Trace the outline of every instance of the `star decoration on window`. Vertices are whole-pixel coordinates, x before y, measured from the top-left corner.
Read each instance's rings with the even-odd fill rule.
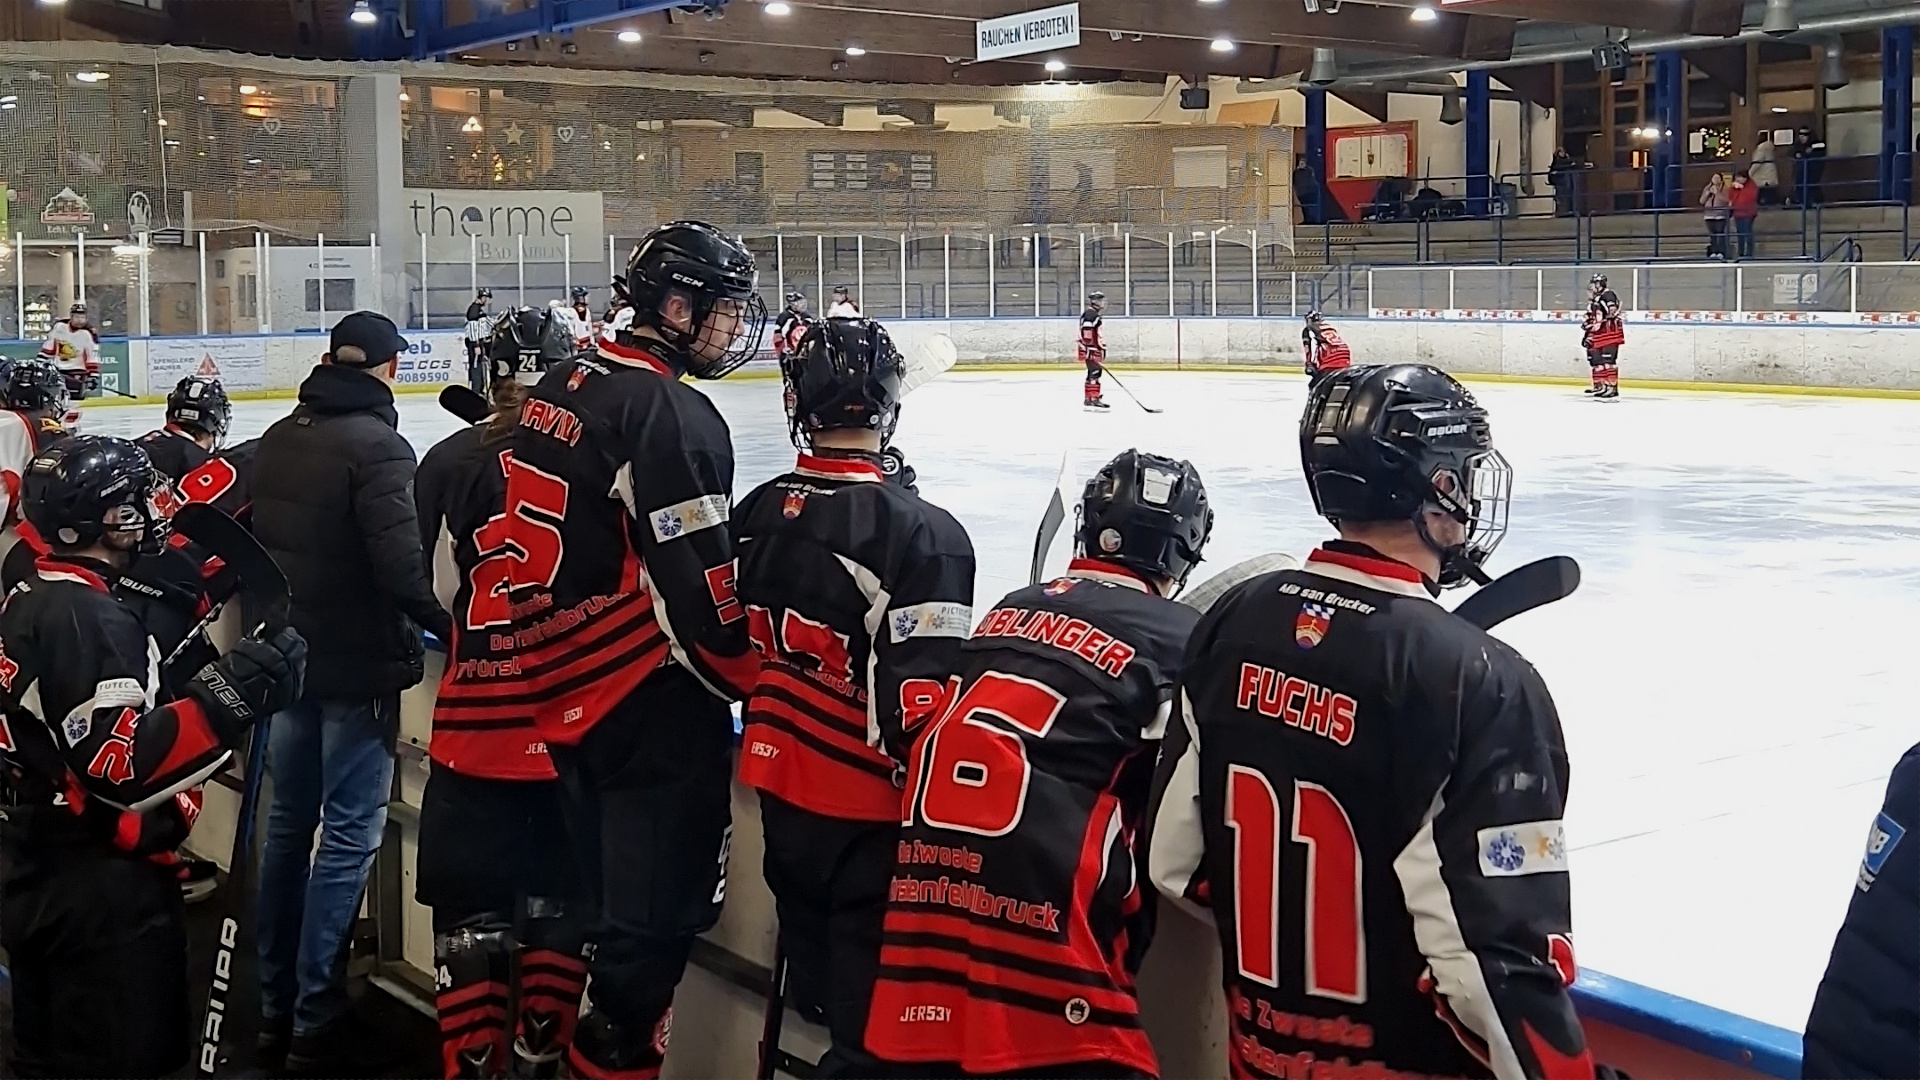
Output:
[[[520,145],[525,131],[517,123],[517,121],[513,121],[504,129],[507,145]]]

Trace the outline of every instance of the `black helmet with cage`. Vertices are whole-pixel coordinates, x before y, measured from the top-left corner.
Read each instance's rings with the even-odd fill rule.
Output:
[[[1589,291],[1591,296],[1597,297],[1610,288],[1608,275],[1596,273],[1589,279]]]
[[[906,362],[884,327],[871,319],[855,318],[810,322],[802,339],[780,359],[791,436],[796,445],[804,447],[811,432],[838,429],[863,429],[878,432],[884,448],[895,430],[901,401]]]
[[[1087,294],[1087,299],[1089,306],[1097,310],[1102,309],[1106,306],[1107,297],[1105,291],[1092,291]]]
[[[30,461],[21,485],[22,514],[42,538],[58,550],[85,548],[105,539],[115,549],[149,555],[160,553],[168,535],[168,523],[155,498],[166,485],[140,446],[126,439],[84,435],[60,440]]]
[[[570,298],[573,305],[578,306],[582,306],[587,305],[590,293],[586,287],[582,286],[573,286],[570,292]]]
[[[1471,580],[1484,584],[1487,579],[1481,567],[1505,535],[1512,471],[1493,445],[1488,414],[1456,379],[1427,364],[1355,367],[1333,373],[1311,391],[1299,433],[1303,468],[1319,514],[1336,523],[1410,521],[1442,563],[1438,586],[1453,587]],[[1452,518],[1465,530],[1462,542],[1444,545],[1434,537],[1427,516],[1431,510]]]
[[[755,356],[768,313],[758,293],[756,260],[743,244],[711,224],[697,221],[676,221],[657,227],[644,238],[630,256],[625,274],[614,282],[615,290],[634,306],[633,329],[648,328],[677,355],[667,358],[676,369],[704,379],[723,378]],[[689,316],[678,325],[668,319],[665,308],[676,295],[686,298]],[[628,344],[633,331],[621,331],[621,344]]]
[[[168,395],[165,414],[167,423],[211,438],[217,447],[224,438],[231,424],[232,404],[219,379],[211,376],[193,374],[182,377]]]
[[[529,387],[536,384],[551,365],[571,359],[575,352],[573,336],[552,308],[540,309],[523,306],[507,311],[498,321],[489,340],[487,353],[491,380],[495,383],[514,383]]]
[[[1317,309],[1313,309],[1308,312],[1305,317],[1305,322],[1307,326],[1317,328],[1325,324],[1325,318],[1322,312]]]
[[[1200,561],[1215,519],[1199,474],[1191,463],[1130,449],[1115,457],[1088,482],[1076,510],[1076,546],[1083,557],[1117,563],[1157,583],[1170,582],[1169,596],[1177,592]]]
[[[5,388],[0,393],[8,410],[50,416],[64,416],[68,406],[69,392],[65,376],[53,362],[39,357],[27,357],[15,361],[9,366]]]

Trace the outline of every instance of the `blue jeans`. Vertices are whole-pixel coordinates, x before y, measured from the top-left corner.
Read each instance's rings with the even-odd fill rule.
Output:
[[[382,839],[393,769],[388,711],[398,706],[391,702],[304,699],[271,720],[267,761],[272,790],[260,867],[259,941],[263,1020],[278,1024],[290,1017],[295,1035],[311,1034],[341,1019],[347,1010],[343,954],[372,861]],[[321,831],[318,847],[313,844],[316,827]]]

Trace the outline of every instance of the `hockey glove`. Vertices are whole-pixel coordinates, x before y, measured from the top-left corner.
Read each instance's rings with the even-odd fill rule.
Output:
[[[880,466],[888,481],[906,490],[910,493],[917,494],[917,474],[913,467],[906,463],[903,452],[896,447],[888,446],[881,453]]]
[[[223,740],[235,741],[245,728],[267,715],[287,708],[300,697],[307,660],[307,645],[303,637],[291,627],[282,627],[264,638],[250,636],[240,639],[230,652],[201,669],[190,682],[187,690],[201,703]]]

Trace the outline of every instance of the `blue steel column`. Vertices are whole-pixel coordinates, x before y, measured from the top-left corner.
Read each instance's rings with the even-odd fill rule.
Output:
[[[1490,75],[1487,70],[1479,69],[1466,72],[1465,115],[1464,121],[1467,212],[1471,217],[1484,218],[1490,214],[1490,198],[1493,191],[1491,169]]]
[[[1684,162],[1683,148],[1686,135],[1684,117],[1685,62],[1681,53],[1669,51],[1656,54],[1652,89],[1653,123],[1659,133],[1653,145],[1651,179],[1651,204],[1657,208],[1674,208],[1684,206],[1681,190],[1681,166]]]
[[[1883,28],[1882,41],[1882,138],[1879,167],[1879,198],[1905,204],[1911,201],[1913,174],[1914,133],[1912,123],[1915,31],[1912,24]]]
[[[1330,198],[1327,188],[1326,152],[1327,140],[1327,90],[1309,89],[1304,92],[1305,104],[1305,136],[1307,145],[1301,155],[1315,181],[1319,202],[1313,209],[1321,213],[1309,215],[1309,220],[1325,221],[1324,210]]]

